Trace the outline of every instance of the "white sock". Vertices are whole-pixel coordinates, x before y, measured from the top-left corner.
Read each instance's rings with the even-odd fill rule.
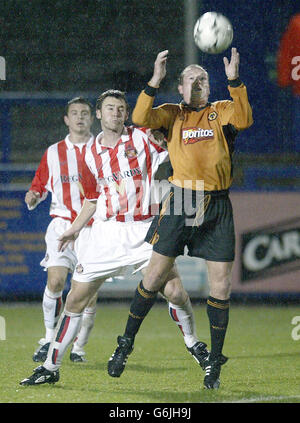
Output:
[[[185,304],[181,306],[176,305],[169,302],[169,312],[170,316],[175,322],[180,329],[183,335],[185,344],[188,348],[192,347],[195,343],[199,341],[196,332],[196,327],[191,302],[189,297]]]
[[[62,291],[54,293],[49,290],[47,286],[46,286],[43,297],[43,301],[42,305],[44,317],[44,322],[46,330],[45,338],[47,342],[51,342],[53,338],[56,326],[62,306]]]
[[[51,371],[57,370],[60,366],[64,355],[68,347],[72,343],[78,332],[81,324],[82,313],[74,313],[64,310],[61,315],[55,333],[54,338],[50,345],[46,361],[43,365],[46,368]]]
[[[81,327],[76,339],[74,343],[72,348],[72,352],[80,355],[84,355],[85,353],[83,348],[87,344],[90,333],[94,325],[95,318],[96,314],[96,305],[95,307],[85,308],[82,319],[81,323]]]

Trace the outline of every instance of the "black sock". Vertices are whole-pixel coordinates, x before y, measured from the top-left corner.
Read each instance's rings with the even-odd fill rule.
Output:
[[[157,296],[157,292],[148,291],[148,290],[144,288],[142,282],[140,282],[135,292],[135,295],[131,304],[129,314],[125,331],[124,335],[134,339],[139,329],[139,328],[147,314],[149,312],[155,301]]]
[[[211,349],[210,358],[213,360],[217,358],[221,355],[225,338],[227,328],[229,319],[229,300],[220,300],[212,297],[208,297],[207,304],[207,313],[209,320],[210,325],[211,343]]]

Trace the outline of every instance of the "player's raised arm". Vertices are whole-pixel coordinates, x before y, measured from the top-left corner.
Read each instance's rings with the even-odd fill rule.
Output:
[[[148,83],[151,87],[156,88],[158,88],[161,82],[164,78],[166,74],[166,66],[169,50],[165,50],[157,54],[157,56],[154,65],[154,70],[153,75],[149,82]]]
[[[132,113],[132,120],[135,125],[158,129],[162,127],[168,128],[170,119],[171,119],[169,113],[162,108],[153,108],[154,98],[162,80],[166,74],[166,66],[168,55],[168,50],[164,50],[157,55],[154,65],[154,71],[152,77],[145,88],[138,97],[135,107]]]
[[[252,125],[253,122],[252,109],[249,103],[246,86],[243,83],[239,78],[239,71],[240,57],[238,52],[236,48],[232,48],[230,61],[225,56],[223,60],[225,68],[225,72],[228,79],[229,92],[234,102],[229,102],[225,112],[223,109],[223,116],[225,119],[227,114],[227,122],[232,124],[237,130],[242,130],[247,128]]]
[[[64,251],[67,246],[71,242],[75,241],[81,229],[87,224],[94,214],[96,209],[97,201],[91,201],[85,200],[82,208],[80,212],[72,224],[70,228],[61,235],[58,239],[59,240],[58,251]]]

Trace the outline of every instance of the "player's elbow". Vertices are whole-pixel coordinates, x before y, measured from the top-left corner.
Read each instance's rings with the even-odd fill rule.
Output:
[[[247,129],[252,126],[253,122],[253,120],[250,120],[242,124],[240,123],[239,125],[235,125],[235,128],[239,131],[243,131],[243,130]]]
[[[146,120],[144,115],[138,112],[138,110],[134,109],[132,113],[132,121],[135,125],[140,126],[146,126]]]
[[[244,128],[242,129],[246,129],[252,126],[253,122],[254,122],[253,119],[252,115],[250,116],[249,116],[245,123]]]
[[[243,130],[249,128],[253,123],[254,122],[253,119],[252,109],[250,107],[249,110],[248,109],[247,113],[244,113],[244,117],[239,119],[239,123],[234,126],[239,130]]]

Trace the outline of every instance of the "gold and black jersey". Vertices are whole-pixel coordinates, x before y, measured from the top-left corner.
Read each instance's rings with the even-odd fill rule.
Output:
[[[205,107],[198,109],[193,109],[183,104],[164,104],[153,108],[154,96],[147,94],[144,89],[139,96],[131,118],[135,124],[155,129],[164,128],[167,132],[168,148],[170,159],[173,169],[173,174],[168,180],[178,186],[194,189],[202,189],[203,185],[196,182],[203,181],[205,191],[228,189],[232,182],[232,156],[234,149],[234,140],[239,131],[248,128],[253,123],[251,106],[248,101],[246,86],[242,83],[237,87],[228,87],[232,100],[225,100],[208,103]]]

